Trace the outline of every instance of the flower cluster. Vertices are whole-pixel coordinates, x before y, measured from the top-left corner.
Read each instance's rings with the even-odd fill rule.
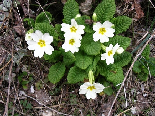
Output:
[[[48,34],[50,33],[45,33],[44,35],[41,31],[37,30],[36,30],[34,34],[32,31],[32,30],[30,31],[26,34],[25,39],[27,42],[29,51],[30,50],[34,50],[34,56],[37,57],[39,56],[40,59],[44,54],[44,52],[49,55],[53,54],[52,53],[53,50],[54,52],[54,48],[49,44],[52,42],[53,42],[53,37]]]
[[[76,19],[71,19],[71,25],[64,23],[61,24],[62,28],[61,27],[61,31],[64,31],[65,32],[64,37],[65,37],[65,41],[63,45],[62,46],[63,49],[65,49],[65,52],[69,51],[73,52],[72,53],[80,51],[79,50],[79,48],[81,44],[81,41],[80,41],[82,38],[81,34],[84,34],[84,30],[85,26],[83,25],[78,25],[76,21],[74,20]]]

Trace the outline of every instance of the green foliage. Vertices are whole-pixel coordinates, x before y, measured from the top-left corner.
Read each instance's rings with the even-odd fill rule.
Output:
[[[112,20],[112,22],[115,26],[115,33],[118,34],[123,32],[127,30],[131,24],[132,23],[132,19],[126,16],[119,16],[115,18]]]
[[[92,56],[89,56],[81,52],[77,52],[79,53],[75,53],[75,56],[77,60],[76,59],[75,65],[80,68],[82,69],[86,69],[91,63],[92,65],[93,58],[92,60]]]
[[[101,48],[101,44],[98,40],[96,43],[93,39],[93,35],[91,34],[86,34],[81,41],[81,47],[80,48],[86,53],[88,54],[86,55],[96,55],[100,53]]]
[[[64,6],[63,11],[64,19],[64,23],[70,24],[71,20],[71,19],[75,18],[78,13],[79,15],[79,8],[78,3],[74,0],[67,0],[67,1]]]
[[[88,75],[85,70],[83,70],[75,66],[71,68],[70,68],[67,78],[68,82],[71,83],[76,83],[82,81],[84,81],[84,78],[87,78],[87,74]]]
[[[65,66],[69,66],[74,63],[76,59],[73,53],[69,52],[64,52],[63,55],[63,64],[64,62]]]
[[[60,60],[61,58],[61,53],[63,52],[56,50],[54,50],[51,55],[46,54],[44,55],[44,59],[50,61],[48,62],[53,62],[53,63]]]
[[[50,25],[47,23],[35,23],[35,30],[39,30],[43,33],[49,33],[51,37],[52,35],[54,38],[58,38],[58,35],[55,29],[52,25]]]
[[[20,102],[23,106],[24,108],[28,109],[32,109],[32,107],[31,103],[30,103],[26,100],[21,100]]]
[[[61,27],[63,27],[59,24],[56,24],[55,27],[56,31],[58,34],[60,38],[64,38],[64,32],[61,31]]]
[[[114,47],[117,43],[120,45],[121,48],[122,46],[125,51],[126,49],[130,44],[131,43],[131,39],[130,38],[117,35],[115,36],[111,38],[110,38],[109,42],[104,43],[104,45],[109,46],[111,43]]]
[[[96,8],[94,12],[96,13],[97,17],[97,21],[101,21],[101,23],[105,22],[106,21],[110,21],[111,17],[112,19],[114,14],[115,14],[116,8],[115,4],[115,0],[103,0]]]
[[[36,18],[35,24],[36,23],[50,23],[52,21],[52,17],[51,13],[50,13],[46,11],[45,12],[41,12]]]
[[[114,55],[114,64],[119,67],[122,67],[128,64],[131,60],[131,53],[130,53],[126,51],[125,50],[122,54],[118,54]]]
[[[29,26],[34,28],[35,27],[35,23],[34,19],[30,18],[24,18],[23,22],[24,20],[26,22],[27,21]]]
[[[148,44],[143,51],[141,55],[146,59],[148,60],[149,59],[150,51],[150,46]]]
[[[66,69],[64,64],[60,62],[58,63],[57,63],[51,66],[49,70],[48,78],[50,82],[55,84],[55,83],[59,82],[62,77],[64,76],[65,70]]]

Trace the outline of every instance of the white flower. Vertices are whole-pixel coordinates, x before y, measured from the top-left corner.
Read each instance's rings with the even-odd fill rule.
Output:
[[[100,38],[100,42],[102,43],[107,42],[109,41],[109,37],[113,37],[115,35],[113,34],[115,31],[116,30],[112,28],[113,24],[111,22],[107,21],[106,21],[102,24],[99,22],[98,22],[94,25],[93,26],[93,30],[96,31],[93,35],[94,41],[98,41]]]
[[[72,53],[80,51],[79,50],[79,48],[81,44],[81,42],[78,35],[77,37],[75,34],[70,34],[72,35],[65,35],[65,42],[62,46],[63,49],[65,49],[65,52],[69,51],[73,52]]]
[[[84,84],[80,86],[79,93],[80,94],[86,94],[87,99],[91,99],[89,98],[95,99],[97,95],[95,94],[98,93],[102,92],[105,87],[101,84],[99,83],[95,83],[91,84],[90,82],[85,82]]]
[[[120,54],[123,53],[124,49],[121,47],[119,47],[116,51],[116,53]]]
[[[35,31],[32,29],[31,29],[26,33],[25,38],[26,41],[32,40],[31,34]]]
[[[101,55],[101,60],[106,60],[107,65],[112,64],[114,63],[114,59],[113,56],[118,48],[119,48],[120,44],[119,46],[118,43],[113,47],[112,43],[111,45],[110,43],[109,47],[106,47],[106,53],[102,54]]]
[[[27,41],[29,51],[30,50],[35,50],[34,52],[34,56],[37,57],[39,56],[41,58],[44,54],[44,52],[49,55],[53,54],[52,53],[53,50],[54,52],[54,48],[49,44],[53,41],[53,37],[48,34],[50,33],[45,33],[44,35],[41,31],[37,30],[36,29],[35,33],[31,33],[31,36],[33,40],[31,40]]]
[[[84,30],[85,26],[83,25],[78,25],[76,21],[74,20],[76,19],[71,19],[71,25],[64,23],[61,24],[62,28],[61,27],[61,31],[64,31],[65,33],[70,35],[71,34],[75,34],[79,35],[84,34]]]

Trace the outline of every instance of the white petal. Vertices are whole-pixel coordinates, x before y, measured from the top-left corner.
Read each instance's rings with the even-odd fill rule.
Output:
[[[52,53],[53,50],[54,52],[54,48],[50,45],[46,45],[45,48],[45,53],[49,55],[53,54]]]
[[[97,95],[96,94],[94,90],[90,91],[89,90],[86,94],[87,99],[91,99],[89,98],[95,99]]]
[[[89,89],[79,89],[79,94],[86,94],[88,90]]]
[[[85,26],[83,25],[78,25],[78,28],[77,33],[80,34],[84,34],[84,30]]]
[[[43,55],[44,53],[45,52],[41,49],[38,49],[34,51],[34,56],[37,57],[39,56],[40,59]]]
[[[100,40],[101,43],[108,42],[109,40],[109,38],[107,36],[103,35],[102,34],[102,38]]]
[[[100,22],[98,22],[94,25],[93,26],[93,30],[95,31],[99,31],[99,27],[100,29],[102,25]]]
[[[96,93],[98,93],[102,92],[105,87],[101,84],[99,83],[94,83],[94,85],[96,89],[95,88]]]
[[[107,65],[112,64],[114,63],[114,59],[112,55],[106,59],[106,61]]]
[[[103,54],[101,54],[101,60],[103,60],[107,59],[107,54],[105,53]]]
[[[106,20],[103,24],[104,27],[107,28],[111,28],[113,25],[111,22],[107,21]]]
[[[113,51],[116,52],[116,51],[119,47],[121,45],[118,45],[118,43],[113,47]]]
[[[111,51],[109,50],[113,50],[113,45],[111,44],[110,43],[109,47],[106,47],[106,52]]]
[[[43,36],[43,41],[44,39],[46,44],[50,44],[53,40],[53,37],[48,34],[50,33],[45,33]]]
[[[33,40],[37,42],[41,39],[43,38],[39,38],[39,37],[36,33],[32,33],[31,36],[33,39]]]
[[[65,23],[62,23],[61,26],[62,26],[61,31],[67,32],[70,31],[70,25]]]
[[[98,41],[100,38],[100,36],[96,31],[93,35],[93,39],[94,41]]]
[[[35,34],[37,34],[38,38],[40,38],[41,39],[43,35],[43,33],[41,31],[37,30],[36,29]]]
[[[106,28],[106,32],[103,34],[106,35],[108,37],[113,37],[114,36],[113,32],[114,34],[115,30],[111,28]]]
[[[71,19],[71,26],[75,26],[77,29],[77,21],[76,23],[75,19]]]

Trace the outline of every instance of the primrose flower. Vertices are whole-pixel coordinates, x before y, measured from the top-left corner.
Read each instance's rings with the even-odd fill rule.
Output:
[[[81,42],[79,38],[79,36],[76,36],[73,34],[69,35],[65,35],[65,41],[63,45],[62,46],[63,49],[65,49],[65,52],[69,51],[73,52],[72,53],[80,51],[79,50],[79,48],[81,44]]]
[[[112,28],[113,24],[111,22],[107,21],[106,21],[102,24],[99,22],[98,22],[94,25],[93,26],[93,30],[96,31],[93,35],[94,41],[98,41],[100,38],[100,42],[102,43],[107,42],[109,41],[109,37],[113,37],[115,35],[113,34],[115,31],[116,30]]]
[[[102,92],[105,87],[101,84],[99,83],[95,83],[91,84],[90,82],[85,82],[84,84],[80,86],[79,93],[80,94],[86,94],[86,98],[88,99],[93,98],[91,99],[95,99],[97,95],[95,94],[98,93]]]
[[[107,46],[106,49],[106,53],[102,54],[101,55],[101,60],[106,60],[107,65],[115,63],[114,62],[113,54],[114,55],[116,51],[116,49],[117,51],[120,45],[118,45],[118,42],[113,48],[113,46],[111,43],[108,48]]]
[[[70,35],[71,34],[75,34],[79,35],[84,34],[84,30],[85,26],[83,25],[78,25],[76,21],[74,20],[76,19],[71,19],[71,25],[64,23],[61,24],[62,28],[61,27],[61,31],[64,31],[65,33]]]
[[[32,40],[31,34],[35,31],[32,29],[31,29],[28,31],[27,32],[25,36],[25,40],[27,41]]]
[[[36,29],[35,33],[31,33],[31,38],[34,40],[31,40],[27,41],[29,51],[30,50],[34,50],[34,56],[37,57],[39,56],[40,59],[44,54],[44,52],[49,55],[53,54],[52,53],[53,50],[54,52],[54,48],[49,44],[53,41],[53,37],[48,34],[50,33],[45,33],[44,35],[41,31],[37,30]]]

